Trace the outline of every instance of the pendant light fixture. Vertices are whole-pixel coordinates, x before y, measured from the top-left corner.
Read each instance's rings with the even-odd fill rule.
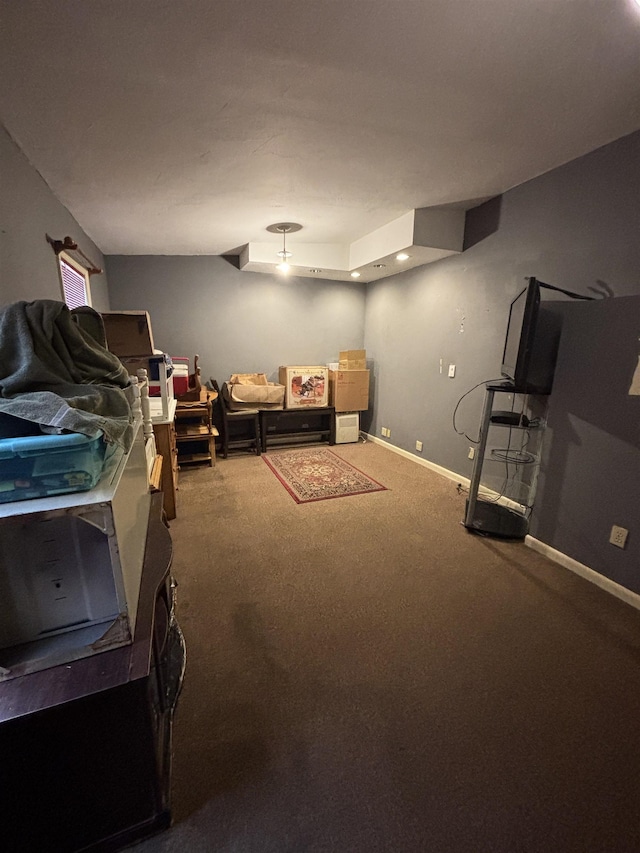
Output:
[[[290,268],[288,260],[293,254],[286,249],[286,235],[292,233],[297,232],[303,228],[299,223],[284,222],[278,223],[268,226],[266,230],[272,233],[277,233],[282,234],[283,240],[283,245],[281,250],[277,252],[280,261],[275,268],[279,271],[286,274]]]

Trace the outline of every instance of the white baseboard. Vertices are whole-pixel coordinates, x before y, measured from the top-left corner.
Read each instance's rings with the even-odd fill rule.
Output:
[[[542,554],[552,561],[582,577],[633,607],[640,610],[640,595],[624,587],[612,580],[541,541],[527,534],[525,538],[525,545]],[[367,440],[380,445],[391,451],[435,472],[468,488],[470,483],[469,479],[427,460],[422,459],[373,435],[361,433]],[[505,499],[499,501],[518,509],[518,505]]]
[[[393,452],[435,472],[468,488],[470,483],[469,479],[445,468],[429,461],[421,458],[407,451],[390,444],[376,436],[370,434],[362,433],[367,440],[380,445]]]
[[[470,485],[470,479],[434,463],[419,457],[410,452],[397,447],[373,435],[362,433],[365,438],[370,441],[378,444],[395,453],[435,472],[446,478],[455,482],[468,490]],[[482,485],[482,496],[486,497],[502,505],[523,513],[526,508],[514,501],[502,496]]]
[[[531,536],[527,535],[524,540],[526,545],[556,563],[582,577],[633,607],[640,610],[640,595],[628,589],[585,565]]]

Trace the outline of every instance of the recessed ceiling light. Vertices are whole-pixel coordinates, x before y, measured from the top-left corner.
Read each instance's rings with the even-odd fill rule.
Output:
[[[355,271],[350,273],[351,277],[356,278],[360,277],[360,272]]]
[[[396,260],[400,261],[404,261],[409,259],[410,256],[406,253],[403,252],[396,255]]]

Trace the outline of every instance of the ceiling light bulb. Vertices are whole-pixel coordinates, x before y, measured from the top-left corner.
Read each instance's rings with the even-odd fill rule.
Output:
[[[409,259],[410,256],[406,253],[402,252],[396,255],[396,260],[400,261],[404,261]]]
[[[276,269],[281,272],[286,274],[289,270],[290,266],[288,262],[288,258],[291,257],[292,253],[287,251],[285,247],[276,254],[281,258],[281,262],[276,266]]]
[[[287,273],[290,268],[288,261],[292,254],[291,252],[287,251],[286,244],[286,234],[301,230],[302,226],[296,223],[284,222],[286,223],[277,223],[267,227],[267,230],[272,233],[282,234],[283,244],[282,249],[276,253],[280,259],[280,263],[275,268],[282,273]]]
[[[350,273],[351,277],[356,278],[360,277],[360,272],[355,271]]]

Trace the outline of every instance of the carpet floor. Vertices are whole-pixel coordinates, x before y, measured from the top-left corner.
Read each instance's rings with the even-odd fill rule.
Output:
[[[640,613],[518,543],[476,537],[461,526],[465,500],[452,482],[373,443],[340,446],[340,455],[389,489],[348,499],[296,504],[258,456],[235,453],[214,467],[181,471],[178,518],[170,524],[175,548],[173,572],[178,582],[178,615],[187,643],[187,671],[174,726],[173,828],[134,847],[137,853],[220,851],[227,853],[374,853],[378,851],[453,853],[636,853],[640,848]]]

